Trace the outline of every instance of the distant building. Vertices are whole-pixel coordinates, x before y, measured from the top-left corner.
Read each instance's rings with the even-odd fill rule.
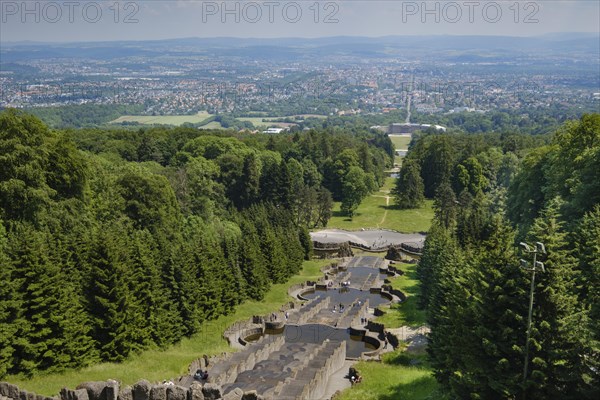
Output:
[[[264,131],[263,132],[263,133],[270,134],[277,134],[288,130],[288,128],[277,128],[271,127]]]
[[[391,123],[388,128],[388,134],[411,134],[418,130],[425,130],[433,127],[435,129],[439,131],[445,132],[447,128],[439,125],[424,124],[408,123]]]

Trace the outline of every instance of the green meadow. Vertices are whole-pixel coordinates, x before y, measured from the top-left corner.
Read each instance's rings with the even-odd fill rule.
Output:
[[[333,228],[349,230],[358,230],[362,228],[382,228],[395,230],[404,233],[424,232],[429,230],[434,213],[432,208],[433,202],[427,199],[422,207],[415,209],[398,209],[394,203],[393,197],[389,192],[394,182],[394,178],[387,178],[385,184],[379,191],[365,198],[357,209],[353,218],[349,218],[340,211],[341,202],[335,202],[332,212],[332,216],[328,223],[327,228]]]
[[[196,114],[190,115],[170,115],[152,116],[128,115],[122,116],[110,122],[116,124],[126,122],[136,122],[145,125],[154,125],[154,124],[179,126],[185,123],[200,123],[213,115],[205,111],[201,111]]]

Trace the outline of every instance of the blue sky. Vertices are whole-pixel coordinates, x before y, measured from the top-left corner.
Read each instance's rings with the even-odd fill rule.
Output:
[[[525,1],[515,0],[506,1],[472,0],[459,1],[349,0],[332,1],[326,0],[273,0],[269,1],[227,0],[206,1],[202,0],[40,0],[36,1],[0,0],[0,38],[2,42],[25,41],[68,41],[141,40],[192,37],[232,36],[237,37],[298,37],[420,35],[426,34],[534,36],[557,32],[600,32],[600,2],[595,0],[554,1],[550,0]]]

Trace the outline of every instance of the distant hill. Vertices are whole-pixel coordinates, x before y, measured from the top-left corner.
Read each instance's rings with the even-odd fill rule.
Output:
[[[63,43],[33,43],[29,42],[3,43],[0,54],[4,63],[35,59],[62,58],[114,59],[129,56],[140,56],[149,57],[165,55],[198,54],[218,56],[229,56],[277,59],[296,57],[322,60],[324,56],[344,56],[371,58],[386,58],[401,56],[437,53],[441,59],[452,54],[452,58],[464,52],[481,57],[499,52],[512,56],[539,54],[548,55],[587,55],[592,57],[600,55],[600,36],[595,34],[575,33],[566,33],[531,37],[491,36],[390,36],[374,38],[345,36],[316,38],[312,39],[300,38],[259,39],[222,37],[210,38],[188,38],[151,41],[134,41]]]

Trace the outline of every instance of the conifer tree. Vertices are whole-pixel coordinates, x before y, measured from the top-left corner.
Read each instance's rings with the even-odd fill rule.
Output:
[[[247,283],[247,296],[256,300],[261,300],[266,292],[270,283],[266,263],[259,245],[259,237],[253,224],[244,218],[242,218],[240,225],[242,232],[242,241],[239,254],[239,260],[243,275]]]
[[[420,304],[427,306],[427,321],[431,330],[429,337],[428,352],[433,370],[437,380],[448,390],[452,373],[457,370],[457,364],[460,359],[460,348],[456,341],[463,331],[463,324],[465,320],[465,309],[467,301],[469,288],[467,284],[467,276],[457,244],[448,230],[437,224],[430,229],[427,237],[423,256],[417,268],[417,274],[421,283]]]
[[[132,327],[128,325],[129,309],[132,305],[132,298],[129,292],[127,274],[125,244],[115,233],[108,231],[98,232],[89,255],[90,275],[87,284],[87,308],[92,320],[92,336],[98,343],[100,354],[103,360],[122,361],[137,347],[135,343],[132,343],[130,335]]]
[[[588,372],[584,374],[584,393],[587,398],[596,398],[600,396],[600,348],[600,205],[597,205],[594,209],[586,214],[580,223],[578,228],[574,235],[575,253],[578,257],[579,287],[579,300],[589,308],[589,342],[584,357],[585,363],[589,365]]]
[[[8,256],[8,241],[2,219],[0,222],[0,283],[0,318],[0,380],[13,367],[15,347],[13,346],[15,335],[18,329],[18,324],[19,311],[22,306],[17,290],[17,281],[14,276],[14,268]]]
[[[450,385],[454,394],[460,398],[487,399],[513,398],[521,390],[523,359],[521,347],[525,341],[527,287],[521,280],[522,272],[519,268],[514,251],[514,232],[498,217],[491,222],[489,238],[471,251],[464,268],[469,269],[471,293],[468,297],[462,296],[463,311],[454,314],[456,326],[453,336],[449,336],[446,340],[453,341],[458,350],[454,350],[454,357],[459,359],[458,366],[450,378]]]
[[[457,201],[456,196],[449,182],[445,180],[439,187],[436,192],[436,195],[434,201],[434,214],[437,221],[447,229],[453,229],[456,223],[457,205]]]
[[[396,184],[393,193],[395,196],[395,201],[398,207],[405,209],[416,208],[420,207],[424,201],[424,186],[419,165],[416,160],[408,158],[404,160],[399,176],[396,180]]]
[[[586,347],[585,342],[589,341],[587,312],[578,301],[576,290],[576,261],[569,248],[559,211],[561,204],[560,199],[553,199],[541,213],[539,218],[535,219],[528,236],[528,242],[543,242],[548,254],[541,260],[545,266],[545,272],[536,277],[535,297],[530,350],[530,372],[527,377],[526,390],[528,398],[551,399],[559,398],[566,399],[577,399],[582,398],[583,377],[586,372],[586,363],[583,357]]]

